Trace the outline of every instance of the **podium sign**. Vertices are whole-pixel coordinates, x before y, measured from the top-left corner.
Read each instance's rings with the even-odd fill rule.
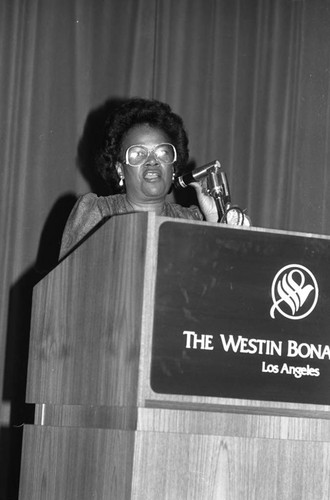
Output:
[[[160,225],[154,320],[151,377],[151,388],[158,393],[204,396],[330,405],[330,242],[327,238],[296,234],[291,234],[183,224],[167,221]]]

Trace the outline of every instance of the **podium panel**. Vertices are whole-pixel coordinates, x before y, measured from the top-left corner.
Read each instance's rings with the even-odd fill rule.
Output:
[[[173,221],[161,224],[159,235],[152,356],[151,386],[156,393],[179,394],[268,401],[304,403],[330,405],[330,337],[327,330],[330,320],[330,239],[311,237],[305,235],[251,231],[236,231],[231,228],[206,227],[187,224],[183,226]]]
[[[35,424],[24,429],[20,490],[20,500],[91,499],[222,499],[324,499],[330,497],[330,432],[328,331],[330,291],[326,273],[330,266],[330,237],[168,219],[145,213],[115,216],[91,235],[38,284],[34,292],[27,392],[27,402],[35,404]]]
[[[31,499],[111,499],[130,498],[133,460],[134,440],[134,432],[120,431],[105,429],[74,427],[36,426],[28,425],[24,430],[24,438],[23,457],[28,458],[23,461],[20,485],[21,498]]]

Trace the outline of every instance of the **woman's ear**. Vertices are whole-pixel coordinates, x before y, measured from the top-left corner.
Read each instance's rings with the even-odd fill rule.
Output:
[[[116,170],[119,176],[119,177],[123,179],[124,178],[124,174],[123,167],[121,163],[117,161],[115,165]]]
[[[120,179],[119,182],[119,187],[122,189],[126,188],[125,187],[125,178],[122,164],[120,162],[116,162],[115,167],[118,175]]]

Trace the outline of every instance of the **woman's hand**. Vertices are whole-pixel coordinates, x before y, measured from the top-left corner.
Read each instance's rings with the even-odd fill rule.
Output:
[[[219,217],[215,201],[213,197],[207,194],[206,185],[203,178],[202,183],[194,182],[189,185],[193,186],[196,192],[199,204],[205,218],[209,222],[218,222]]]
[[[206,179],[202,179],[199,183],[196,182],[189,184],[195,188],[199,204],[205,218],[209,222],[218,222],[219,216],[215,200],[212,196],[208,194],[206,186],[207,186]],[[251,225],[251,221],[249,217],[241,210],[238,207],[232,206],[226,213],[224,218],[221,220],[225,223],[229,225],[243,226],[250,227]]]

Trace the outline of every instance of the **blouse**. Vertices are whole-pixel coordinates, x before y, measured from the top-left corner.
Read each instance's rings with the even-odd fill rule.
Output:
[[[78,198],[78,199],[69,216],[63,233],[60,254],[60,259],[66,255],[71,250],[92,230],[104,219],[118,214],[133,213],[132,207],[127,203],[125,194],[120,194],[108,196],[98,196],[93,193],[88,193]],[[164,208],[161,215],[166,217],[196,220],[203,221],[203,215],[197,206],[186,207],[173,203],[165,201]]]

